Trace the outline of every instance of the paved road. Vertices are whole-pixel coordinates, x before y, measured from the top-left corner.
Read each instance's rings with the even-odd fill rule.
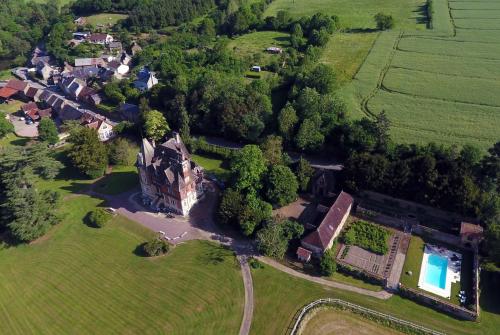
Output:
[[[390,298],[392,294],[386,291],[372,291],[365,289],[341,283],[328,280],[318,277],[314,277],[297,271],[283,265],[267,257],[259,256],[255,256],[258,260],[276,269],[284,272],[293,276],[313,282],[326,286],[340,289],[357,293],[364,295],[373,297],[385,300]]]
[[[245,301],[243,319],[240,328],[239,335],[247,335],[249,334],[252,322],[254,306],[253,284],[250,267],[249,267],[246,256],[237,256],[241,266],[244,285],[245,291]]]

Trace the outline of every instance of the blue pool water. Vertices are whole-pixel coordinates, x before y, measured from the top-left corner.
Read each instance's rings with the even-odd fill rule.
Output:
[[[437,287],[441,289],[445,289],[446,285],[446,278],[448,259],[435,254],[429,255],[428,260],[425,277],[424,279],[426,283]]]

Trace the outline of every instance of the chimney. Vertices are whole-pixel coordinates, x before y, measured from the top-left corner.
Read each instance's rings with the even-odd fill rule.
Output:
[[[174,131],[174,135],[176,143],[180,144],[181,143],[181,139],[179,133],[175,132]]]

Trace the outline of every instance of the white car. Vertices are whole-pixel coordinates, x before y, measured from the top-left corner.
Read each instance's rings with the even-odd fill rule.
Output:
[[[162,231],[158,231],[159,234],[164,235],[165,235],[165,232]]]
[[[20,121],[25,121],[25,118],[24,117],[20,117],[19,120]]]

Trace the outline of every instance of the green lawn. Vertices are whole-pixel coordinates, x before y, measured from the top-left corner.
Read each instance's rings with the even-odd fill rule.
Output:
[[[111,173],[100,180],[94,185],[94,191],[104,194],[110,195],[114,195],[118,194],[123,193],[137,186],[139,181],[137,172],[137,168],[134,166],[113,166]]]
[[[97,14],[86,17],[87,21],[87,23],[95,27],[99,25],[101,25],[111,27],[115,25],[120,20],[126,19],[127,15],[123,14],[107,13],[100,13],[102,14]]]
[[[350,28],[375,28],[375,23],[373,17],[376,13],[381,12],[393,15],[395,19],[397,27],[407,29],[425,29],[425,22],[422,22],[424,0],[382,0],[378,1],[362,0],[276,0],[271,3],[266,11],[264,16],[275,16],[278,11],[283,10],[288,11],[293,17],[310,16],[319,12],[329,15],[337,15],[340,19],[340,23],[343,27]]]
[[[328,288],[296,278],[264,265],[265,268],[252,270],[254,286],[254,296],[256,305],[254,311],[254,318],[250,334],[263,335],[270,334],[283,334],[290,325],[292,318],[298,309],[316,299],[327,297],[334,297],[342,299],[430,327],[449,334],[460,335],[472,334],[485,335],[496,335],[500,326],[500,317],[498,305],[498,300],[499,295],[492,281],[488,278],[482,279],[482,297],[481,304],[482,308],[481,321],[477,322],[460,321],[442,313],[433,310],[396,295],[388,300],[382,300]]]
[[[233,51],[238,56],[242,58],[247,59],[255,65],[264,66],[269,64],[274,59],[280,59],[280,55],[274,54],[270,54],[265,51],[267,47],[275,46],[285,48],[289,46],[289,34],[281,32],[271,31],[260,31],[243,35],[231,40],[228,44],[228,48]]]
[[[4,70],[0,70],[0,80],[8,80],[13,78],[13,76],[11,72],[11,69],[6,69]]]
[[[8,134],[2,138],[0,138],[0,148],[10,146],[23,146],[31,139],[26,138],[23,138],[19,137],[12,133]]]
[[[237,334],[243,311],[244,291],[240,270],[233,253],[208,242],[190,242],[174,248],[168,256],[150,259],[137,255],[136,248],[152,235],[150,231],[119,216],[115,217],[105,228],[99,229],[89,227],[82,222],[83,217],[102,201],[82,196],[64,203],[65,220],[45,237],[30,245],[21,245],[0,251],[0,313],[1,333],[8,334],[106,334],[194,334],[203,329],[203,334]]]
[[[20,111],[21,107],[24,103],[20,101],[16,100],[14,100],[9,103],[4,103],[0,104],[0,112],[8,114],[16,113],[16,112]]]
[[[204,168],[205,172],[206,173],[215,175],[218,178],[224,181],[226,181],[229,177],[230,172],[225,165],[224,161],[207,155],[201,154],[192,154],[191,157],[193,161],[199,165]]]

